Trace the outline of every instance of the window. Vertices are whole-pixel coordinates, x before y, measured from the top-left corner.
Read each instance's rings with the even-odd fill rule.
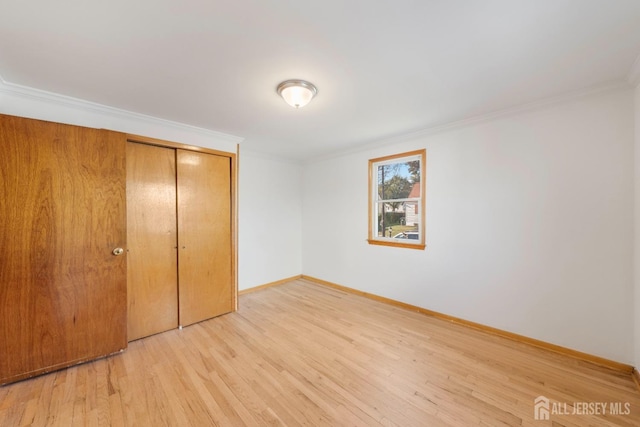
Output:
[[[424,204],[426,150],[411,152],[369,160],[369,235],[368,242],[372,244],[421,249],[425,248],[424,221],[425,217]]]

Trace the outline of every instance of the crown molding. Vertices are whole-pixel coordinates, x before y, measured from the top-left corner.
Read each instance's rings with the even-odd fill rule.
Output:
[[[622,89],[629,89],[629,83],[625,80],[615,80],[559,95],[540,100],[465,118],[458,120],[429,127],[420,130],[400,134],[381,139],[370,140],[343,150],[335,151],[303,162],[303,164],[310,164],[372,149],[409,141],[417,139],[492,121],[502,118],[516,115],[549,107],[596,94]]]
[[[639,85],[640,85],[640,55],[638,55],[628,74],[627,81],[628,79],[628,83],[635,87]]]
[[[195,126],[185,124],[113,107],[85,100],[8,82],[0,76],[0,92],[9,95],[29,100],[34,100],[45,103],[98,114],[120,119],[126,119],[175,129],[197,135],[237,144],[245,140],[244,138]]]

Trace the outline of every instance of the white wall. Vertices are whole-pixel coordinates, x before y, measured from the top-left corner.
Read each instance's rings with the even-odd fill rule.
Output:
[[[634,311],[635,315],[634,332],[635,354],[634,363],[635,369],[640,369],[640,83],[635,88],[635,177],[635,202],[634,217],[635,227],[634,260],[635,271],[634,280]]]
[[[261,156],[257,154],[240,150],[239,205],[239,290],[245,289],[284,279],[301,274],[301,218],[302,170],[300,165]]]
[[[303,274],[458,317],[626,363],[633,362],[633,264],[633,93],[626,89],[617,89],[445,132],[312,163],[304,167],[303,224]],[[422,148],[427,148],[426,239],[427,247],[425,251],[367,245],[367,159]]]

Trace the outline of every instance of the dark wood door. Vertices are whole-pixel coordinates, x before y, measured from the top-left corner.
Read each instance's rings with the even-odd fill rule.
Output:
[[[0,383],[5,383],[117,352],[127,346],[126,325],[126,256],[116,256],[111,252],[118,247],[124,247],[126,235],[125,186],[125,135],[113,132],[0,115],[0,247],[3,253],[0,257]]]
[[[127,142],[127,238],[128,250],[127,254],[128,318],[128,340],[133,340],[178,327],[177,241],[176,196],[176,172],[175,149]]]
[[[179,314],[180,324],[184,326],[233,311],[232,255],[231,176],[231,162],[229,157],[189,151],[178,149],[177,154],[178,243],[179,251],[178,263],[179,279]]]

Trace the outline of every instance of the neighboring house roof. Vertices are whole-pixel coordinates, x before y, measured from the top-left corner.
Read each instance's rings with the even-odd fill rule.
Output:
[[[415,182],[417,183],[414,183],[410,193],[409,192],[408,198],[415,198],[420,197],[420,182]]]

